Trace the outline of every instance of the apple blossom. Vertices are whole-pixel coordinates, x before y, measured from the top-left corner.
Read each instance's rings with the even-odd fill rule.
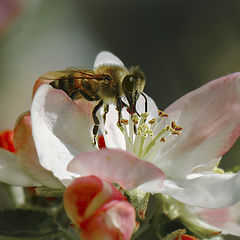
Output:
[[[217,232],[221,231],[240,236],[240,229],[238,212],[240,197],[238,190],[240,184],[239,173],[228,173],[220,174],[213,171],[215,166],[219,163],[223,154],[229,150],[239,136],[240,132],[240,73],[234,73],[210,82],[182,97],[163,111],[159,111],[152,99],[146,95],[148,112],[145,113],[145,99],[140,96],[136,107],[140,117],[136,115],[131,115],[123,108],[121,126],[117,124],[118,118],[115,106],[111,106],[105,122],[101,121],[100,127],[103,134],[107,148],[98,151],[98,147],[92,145],[92,131],[93,123],[91,114],[93,105],[86,101],[74,102],[62,91],[53,88],[49,85],[39,83],[31,106],[32,135],[38,159],[39,165],[51,173],[64,184],[68,185],[75,177],[81,176],[94,175],[108,181],[118,183],[125,189],[140,189],[146,192],[165,194],[174,198],[173,205],[181,206],[178,211],[181,216],[189,216],[189,222],[201,222],[208,226],[212,226],[213,231]],[[103,52],[97,57],[94,65],[110,63],[122,65],[121,61],[110,54]],[[225,213],[224,218],[218,218],[221,212]]]

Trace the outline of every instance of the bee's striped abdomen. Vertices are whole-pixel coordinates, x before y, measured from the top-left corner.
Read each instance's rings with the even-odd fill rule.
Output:
[[[71,96],[71,95],[74,90],[76,90],[75,84],[74,83],[74,79],[57,79],[59,80],[55,80],[49,84],[56,89],[60,89],[64,91],[67,95]]]

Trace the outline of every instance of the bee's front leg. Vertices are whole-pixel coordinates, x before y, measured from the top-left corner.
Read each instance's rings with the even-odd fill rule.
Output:
[[[118,112],[118,125],[121,126],[121,121],[122,113],[121,115],[122,107],[122,101],[121,97],[117,97],[116,104],[116,109]]]
[[[97,112],[103,104],[103,100],[101,100],[94,108],[92,114],[93,119],[94,123],[93,132],[93,144],[96,145],[96,137],[98,133],[99,127],[100,122],[99,121],[98,117],[96,115]]]

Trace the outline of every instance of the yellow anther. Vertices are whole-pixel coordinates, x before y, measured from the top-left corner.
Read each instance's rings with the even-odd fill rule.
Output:
[[[139,116],[138,118],[137,114],[133,114],[132,118],[132,122],[135,124],[138,124],[139,120]]]
[[[151,125],[156,123],[156,119],[154,118],[148,121],[150,122],[147,123],[151,124]]]
[[[126,119],[121,119],[120,122],[121,124],[128,125],[128,120]]]
[[[168,114],[163,112],[162,110],[158,110],[158,115],[161,117],[168,117]]]
[[[182,127],[178,126],[176,126],[175,129],[177,131],[182,131],[184,129]]]
[[[171,128],[168,124],[165,129],[166,129],[168,132]]]
[[[166,142],[166,140],[163,136],[160,140],[160,142]]]
[[[172,131],[172,134],[175,135],[180,135],[180,132],[178,131]]]
[[[178,126],[176,124],[173,120],[171,123],[171,127],[174,129]]]
[[[140,130],[138,130],[137,133],[137,135],[141,135],[142,131]]]

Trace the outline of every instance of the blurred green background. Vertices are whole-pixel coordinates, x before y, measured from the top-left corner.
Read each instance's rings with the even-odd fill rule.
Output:
[[[0,131],[9,128],[13,128],[16,119],[20,113],[29,109],[31,101],[31,94],[33,85],[38,76],[50,70],[63,69],[70,66],[92,66],[96,54],[102,50],[109,50],[118,56],[127,66],[138,65],[143,69],[147,77],[146,93],[152,96],[159,108],[163,109],[179,97],[209,81],[232,72],[240,71],[240,0],[202,0],[198,1],[188,0],[123,0],[119,1],[103,0],[53,0],[49,1],[39,0],[0,0],[0,109],[1,113],[0,124]],[[238,141],[230,152],[224,157],[224,167],[229,168],[234,164],[239,163],[240,150]]]

